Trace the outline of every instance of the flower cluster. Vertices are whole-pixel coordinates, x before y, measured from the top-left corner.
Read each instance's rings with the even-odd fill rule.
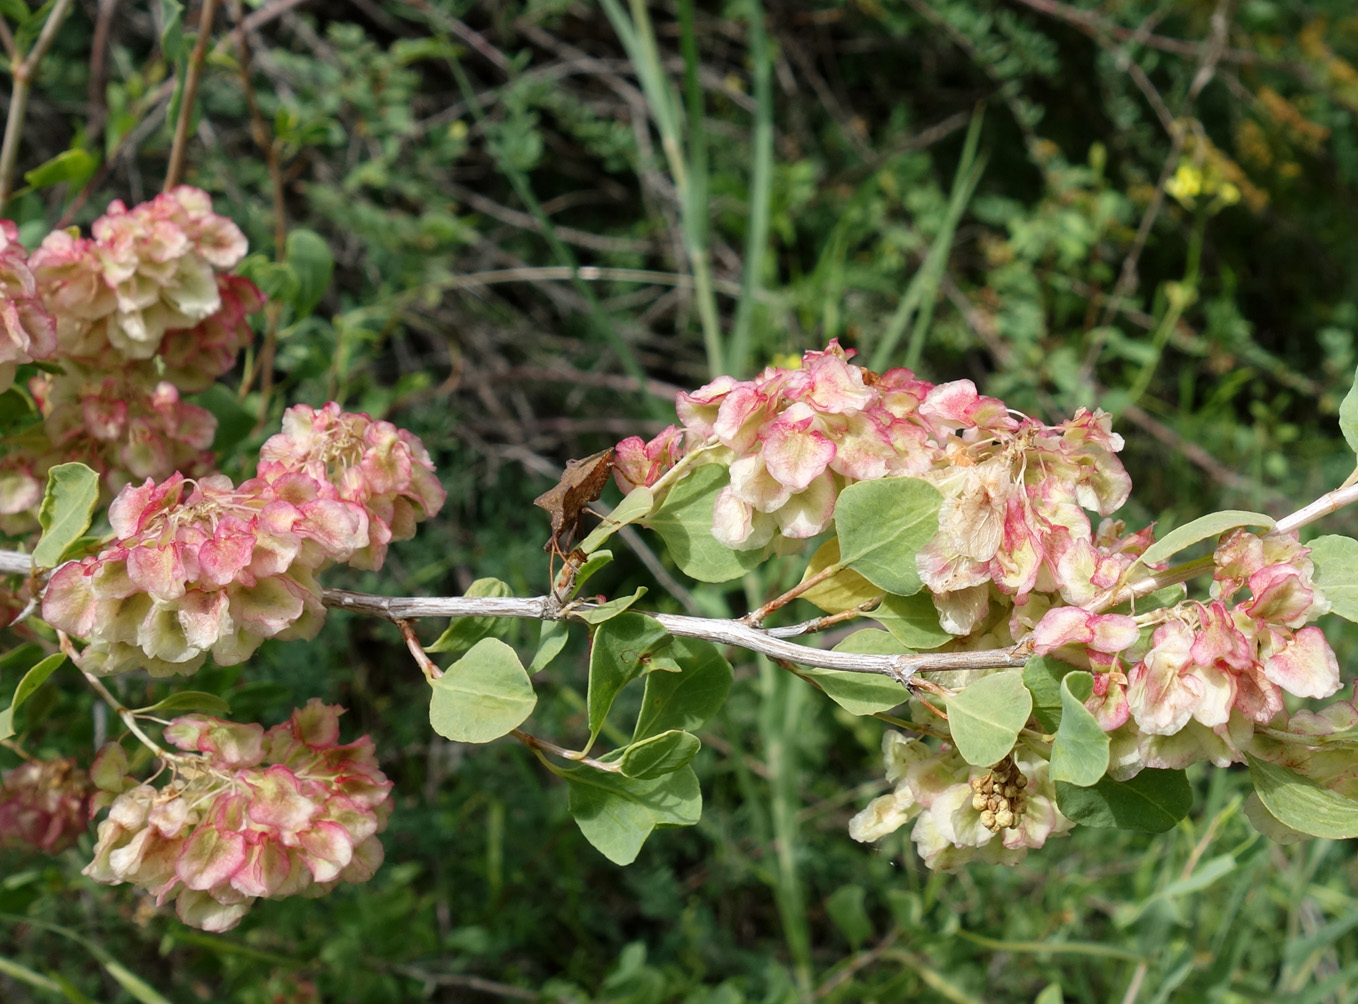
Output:
[[[302,404],[288,409],[283,418],[282,431],[265,442],[260,452],[259,477],[269,482],[299,471],[324,486],[327,495],[362,507],[367,515],[367,539],[347,561],[355,567],[376,570],[382,566],[390,542],[411,539],[417,523],[440,510],[447,495],[435,476],[432,461],[420,440],[404,429],[361,413],[345,413],[333,402],[318,410]]]
[[[383,860],[379,834],[389,816],[391,783],[381,772],[368,736],[347,744],[339,743],[339,708],[313,699],[287,722],[270,729],[198,715],[174,719],[165,730],[165,740],[192,754],[172,757],[173,779],[160,789],[126,776],[127,758],[120,746],[106,747],[91,772],[111,802],[107,818],[99,824],[94,858],[83,873],[104,884],[130,883],[152,894],[158,906],[173,900],[180,918],[187,924],[217,933],[234,927],[257,898],[321,895],[340,882],[358,883],[369,879]]]
[[[141,667],[158,676],[193,673],[210,653],[219,665],[231,665],[247,659],[266,638],[311,639],[325,618],[316,574],[331,563],[346,562],[369,568],[380,566],[388,540],[411,537],[415,522],[437,511],[445,498],[423,446],[412,434],[362,415],[346,414],[333,404],[316,413],[307,408],[292,408],[288,419],[296,427],[299,415],[327,416],[327,430],[360,429],[359,439],[319,436],[290,453],[288,436],[276,437],[258,476],[237,486],[221,474],[191,480],[178,473],[159,483],[151,480],[124,488],[108,510],[115,540],[98,554],[64,565],[52,575],[44,595],[43,617],[56,628],[90,640],[77,659],[83,668],[103,675]],[[336,456],[328,456],[320,445],[333,441],[342,449]],[[307,447],[330,458],[329,467],[312,457]]]
[[[0,848],[25,847],[54,855],[72,845],[87,827],[91,790],[90,778],[71,759],[62,759],[29,761],[0,775]]]
[[[1058,810],[1045,759],[1019,751],[990,770],[969,766],[949,745],[934,749],[923,740],[888,731],[882,739],[887,781],[895,786],[892,792],[877,798],[850,820],[849,833],[856,841],[874,842],[914,820],[911,837],[928,868],[949,872],[973,860],[1012,865],[1023,858],[1029,848],[1041,848],[1048,838],[1066,833],[1075,825]],[[1011,806],[1021,805],[1018,813]]]
[[[210,412],[181,400],[179,394],[204,390],[232,366],[252,334],[246,317],[263,305],[260,293],[248,280],[225,273],[243,258],[246,238],[232,221],[213,213],[207,194],[183,185],[131,209],[115,201],[84,238],[73,231],[54,231],[25,261],[12,224],[0,220],[0,310],[6,330],[0,336],[0,388],[9,384],[15,363],[40,360],[57,364],[60,370],[35,377],[28,386],[44,418],[43,435],[13,443],[0,463],[0,527],[11,533],[29,530],[47,469],[56,464],[75,459],[98,469],[110,494],[137,478],[163,479],[176,470],[191,476],[209,471],[216,422]]]
[[[0,391],[7,390],[13,383],[16,365],[49,356],[56,348],[56,323],[40,298],[36,281],[22,245],[18,243],[18,228],[9,220],[0,220]]]
[[[1080,410],[1071,420],[1052,426],[1011,413],[999,400],[981,395],[969,379],[934,385],[899,367],[880,375],[849,363],[852,354],[833,341],[825,351],[806,352],[799,369],[769,368],[751,382],[722,377],[690,394],[679,394],[676,408],[689,438],[712,445],[707,461],[727,464],[731,480],[715,501],[713,535],[734,549],[759,549],[776,537],[805,538],[822,532],[831,520],[838,493],[850,483],[897,475],[930,481],[944,496],[937,536],[917,555],[920,577],[933,594],[944,628],[955,635],[970,635],[989,612],[992,585],[1021,607],[1031,592],[1059,593],[1070,603],[1084,603],[1114,586],[1122,572],[1151,541],[1148,533],[1122,538],[1120,524],[1107,522],[1095,533],[1085,509],[1107,516],[1124,504],[1131,482],[1115,454],[1124,446],[1105,413]],[[620,483],[651,484],[683,453],[673,426],[650,443],[627,439],[616,448]]]

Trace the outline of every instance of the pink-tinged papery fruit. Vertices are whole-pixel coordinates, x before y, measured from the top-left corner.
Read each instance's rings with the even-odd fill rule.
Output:
[[[62,759],[29,761],[0,775],[0,848],[26,848],[54,855],[74,844],[87,827],[92,789],[89,776],[70,759]]]
[[[806,353],[796,368],[769,367],[751,381],[721,377],[694,392],[680,394],[675,405],[691,449],[706,448],[705,461],[727,465],[731,477],[714,501],[713,536],[737,551],[762,548],[778,537],[796,539],[818,535],[830,525],[840,490],[855,482],[897,476],[917,477],[933,484],[943,496],[938,535],[918,554],[918,574],[933,595],[943,626],[951,633],[967,635],[983,621],[989,608],[990,583],[1020,606],[1032,592],[1059,592],[1068,603],[1084,605],[1111,591],[1138,554],[1129,543],[1093,533],[1087,511],[1108,515],[1125,502],[1131,483],[1115,453],[1124,446],[1106,413],[1081,409],[1068,421],[1051,426],[1015,414],[966,379],[934,385],[901,368],[879,375],[850,362],[853,352],[832,341],[826,350]],[[619,482],[623,487],[650,482],[663,467],[670,429],[648,445],[635,438],[618,443]]]
[[[258,476],[271,484],[291,473],[301,473],[325,486],[334,497],[365,508],[368,516],[368,540],[346,561],[357,568],[380,569],[390,542],[411,539],[417,523],[439,512],[447,495],[435,475],[433,463],[420,440],[410,432],[362,413],[346,413],[333,401],[318,410],[306,405],[296,405],[284,413],[282,432],[268,439],[261,449]]]
[[[8,389],[13,383],[16,365],[46,358],[57,348],[55,322],[40,298],[35,277],[30,269],[25,249],[19,244],[17,227],[10,220],[0,220],[0,392]]]
[[[160,484],[150,481],[123,489],[111,506],[108,515],[117,539],[100,554],[61,566],[49,580],[43,602],[43,617],[55,627],[89,640],[78,661],[85,668],[103,675],[139,667],[159,676],[196,671],[209,652],[220,665],[243,662],[266,638],[313,638],[325,615],[314,573],[329,562],[346,560],[368,541],[367,513],[361,506],[323,494],[318,483],[302,474],[285,474],[272,483],[256,478],[237,487],[222,475],[191,482],[176,474]]]
[[[165,730],[165,739],[193,755],[174,758],[172,779],[163,788],[128,783],[117,762],[103,770],[114,794],[107,817],[99,825],[95,857],[83,874],[105,884],[131,883],[153,895],[158,906],[173,900],[183,922],[212,932],[234,928],[256,899],[320,895],[341,882],[358,883],[369,879],[383,860],[380,834],[390,813],[391,783],[379,769],[371,739],[339,743],[339,708],[313,699],[286,722],[269,730],[195,714],[173,720]]]
[[[113,369],[129,360],[146,360],[157,354],[168,331],[194,328],[218,312],[224,303],[216,271],[233,267],[245,254],[247,241],[232,221],[212,213],[209,196],[196,189],[182,185],[129,210],[117,200],[91,227],[92,238],[82,238],[63,230],[49,235],[30,259],[44,301],[56,319],[60,355]]]

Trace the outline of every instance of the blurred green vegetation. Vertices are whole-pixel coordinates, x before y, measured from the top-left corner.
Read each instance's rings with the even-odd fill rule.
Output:
[[[1333,417],[1358,359],[1358,23],[1349,0],[1079,0],[859,0],[855,3],[377,0],[329,3],[227,3],[214,23],[186,176],[248,231],[260,284],[286,282],[277,264],[307,254],[279,238],[311,230],[334,255],[334,275],[313,311],[269,314],[278,337],[269,399],[255,387],[240,404],[268,419],[222,455],[234,475],[288,402],[337,400],[411,428],[432,448],[449,506],[377,574],[332,575],[327,584],[394,594],[449,595],[488,575],[531,595],[547,587],[546,518],[530,504],[569,459],[666,424],[674,392],[839,338],[875,367],[909,363],[933,381],[966,377],[1015,408],[1051,420],[1088,404],[1114,412],[1136,488],[1126,518],[1168,527],[1218,507],[1285,513],[1341,482],[1352,467]],[[390,625],[334,613],[313,645],[270,644],[247,666],[201,672],[193,685],[225,694],[236,717],[274,723],[312,694],[347,705],[350,732],[371,731],[398,792],[384,867],[373,882],[318,899],[262,903],[228,936],[208,936],[78,873],[90,841],[52,862],[0,857],[0,1000],[284,1002],[526,1001],[717,1004],[798,1001],[1341,1001],[1358,999],[1358,878],[1351,846],[1325,842],[1273,847],[1244,822],[1240,771],[1202,774],[1194,816],[1161,838],[1082,828],[1011,870],[979,865],[952,876],[923,871],[903,832],[871,848],[847,839],[846,819],[879,790],[881,723],[851,718],[773,665],[739,660],[731,702],[703,734],[704,819],[696,829],[656,832],[633,867],[616,869],[584,842],[567,814],[563,786],[517,745],[454,746],[428,730],[427,689]],[[82,150],[94,173],[23,192],[7,207],[27,239],[156,193],[164,176],[187,47],[162,38],[176,2],[76,3],[38,75],[20,151],[21,171]],[[778,562],[736,585],[667,596],[659,541],[650,538],[591,582],[609,596],[646,584],[657,607],[735,614],[780,591],[800,569]],[[27,706],[32,751],[89,751],[96,714],[74,680],[59,674]],[[584,641],[572,635],[574,658],[542,681],[532,731],[567,742],[584,735]],[[129,704],[150,704],[165,685],[119,680]],[[1326,624],[1344,665],[1358,657],[1358,637]],[[32,3],[3,0],[0,12],[14,29]],[[538,627],[528,624],[508,640],[531,653]],[[1355,517],[1340,513],[1324,529],[1355,533]]]

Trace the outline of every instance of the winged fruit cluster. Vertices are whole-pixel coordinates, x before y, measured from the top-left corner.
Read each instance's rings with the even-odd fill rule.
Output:
[[[51,577],[43,601],[43,617],[56,628],[89,640],[79,657],[82,667],[103,675],[141,667],[158,676],[193,673],[209,654],[222,666],[244,662],[266,638],[312,638],[325,618],[316,573],[337,561],[378,569],[390,540],[412,536],[415,524],[439,511],[445,497],[423,445],[411,434],[365,415],[344,413],[333,403],[317,413],[303,404],[285,414],[283,433],[270,439],[262,452],[258,476],[237,486],[221,474],[190,481],[178,473],[158,484],[152,480],[123,488],[108,510],[115,540],[98,554],[60,567]]]
[[[339,708],[314,700],[272,729],[199,715],[176,718],[165,728],[165,739],[188,753],[171,759],[172,778],[159,789],[126,776],[127,756],[119,745],[105,747],[91,770],[109,814],[99,825],[93,861],[83,870],[85,875],[105,884],[130,883],[151,893],[158,905],[173,901],[182,921],[205,930],[222,932],[235,926],[257,898],[321,895],[338,884],[367,881],[383,861],[383,848],[377,837],[389,816],[391,783],[379,768],[368,736],[346,744],[339,743]]]

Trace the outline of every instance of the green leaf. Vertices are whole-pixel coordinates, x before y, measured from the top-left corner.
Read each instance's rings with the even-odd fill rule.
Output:
[[[285,263],[291,270],[297,281],[297,288],[291,301],[298,318],[311,314],[325,294],[330,284],[335,261],[325,240],[316,233],[310,230],[300,228],[290,231],[286,240]]]
[[[1276,819],[1295,830],[1314,836],[1332,839],[1345,839],[1358,836],[1358,802],[1321,785],[1309,778],[1280,766],[1269,763],[1247,754],[1252,779],[1261,803]]]
[[[681,730],[671,730],[633,744],[625,749],[618,761],[622,773],[632,778],[649,779],[672,773],[685,767],[701,748],[701,743],[696,736]]]
[[[888,677],[882,675],[816,668],[798,668],[798,675],[810,681],[843,709],[856,716],[869,716],[892,709],[906,700],[908,694],[900,684]],[[873,628],[856,631],[834,647],[834,651],[864,654],[900,654],[904,647],[890,633]]]
[[[644,518],[649,515],[654,507],[654,500],[651,488],[639,486],[628,493],[619,505],[612,510],[577,547],[590,555],[611,536],[623,527]]]
[[[0,0],[0,15],[18,24],[27,20],[31,15],[31,11],[24,0]]]
[[[572,596],[578,595],[584,585],[593,574],[613,561],[613,553],[608,550],[600,550],[589,554],[585,561],[576,569],[571,590]]]
[[[598,625],[620,615],[635,603],[647,592],[647,588],[643,586],[638,588],[634,594],[609,601],[596,607],[583,609],[574,612],[572,616],[586,623],[593,625]]]
[[[940,626],[938,613],[930,593],[925,590],[910,596],[887,595],[877,607],[868,612],[868,616],[878,621],[905,646],[914,651],[922,651],[932,649],[951,641],[953,636]]]
[[[502,641],[488,637],[479,642],[464,656],[452,664],[443,675],[430,683],[433,691],[430,707],[430,723],[437,733],[451,740],[474,743],[486,743],[506,734],[526,720],[536,705],[536,696],[529,678],[513,649]]]
[[[535,674],[548,666],[566,644],[569,634],[569,624],[564,621],[542,621],[540,629],[538,647],[529,667],[529,672]]]
[[[909,478],[885,478],[851,484],[841,492],[836,503],[834,519],[840,543],[841,560],[875,585],[892,594],[908,596],[920,591],[922,584],[916,571],[915,555],[938,531],[938,511],[943,498],[936,488],[926,482]]]
[[[1341,535],[1325,535],[1312,540],[1308,545],[1311,549],[1310,557],[1315,567],[1314,579],[1332,605],[1332,612],[1351,621],[1358,621],[1358,540]]]
[[[827,613],[838,613],[864,604],[883,594],[883,590],[873,584],[851,569],[843,568],[827,579],[802,592],[799,598],[814,604]],[[840,562],[839,541],[837,537],[831,537],[824,542],[813,555],[802,577],[803,582]]]
[[[162,52],[167,62],[173,64],[185,53],[186,47],[183,30],[183,4],[178,0],[159,0],[160,19],[162,26],[160,41]]]
[[[1354,383],[1340,405],[1338,416],[1340,429],[1351,450],[1358,454],[1358,373],[1356,373]]]
[[[1011,751],[1031,712],[1032,700],[1018,669],[982,677],[946,701],[949,729],[958,752],[968,763],[978,766],[992,766]]]
[[[661,536],[671,556],[684,574],[701,582],[724,582],[737,577],[762,563],[765,549],[736,551],[718,542],[712,534],[714,501],[717,495],[730,479],[726,467],[709,464],[695,468],[680,479],[659,507],[643,522]]]
[[[657,825],[693,825],[701,816],[702,799],[697,779],[690,766],[654,779],[638,779],[585,767],[562,773],[569,786],[569,810],[586,839],[608,859],[619,865],[626,865],[635,860],[648,836]]]
[[[1227,510],[1206,515],[1176,528],[1149,547],[1139,559],[1139,563],[1152,564],[1166,560],[1184,548],[1203,540],[1216,537],[1230,530],[1244,526],[1253,526],[1270,530],[1276,525],[1274,519],[1266,514],[1237,510]]]
[[[38,516],[43,533],[33,552],[33,567],[47,569],[56,567],[67,548],[82,536],[91,523],[91,517],[99,495],[99,477],[92,469],[80,463],[64,463],[53,467],[49,471],[45,493]]]
[[[587,698],[588,720],[590,736],[586,749],[593,745],[618,694],[629,682],[654,669],[679,672],[680,668],[669,654],[672,639],[668,632],[653,618],[637,613],[623,613],[597,626],[591,644]]]
[[[1037,656],[1028,660],[1023,669],[1023,681],[1033,698],[1033,715],[1049,734],[1054,734],[1058,731],[1062,715],[1062,696],[1061,679],[1074,668],[1050,656]]]
[[[55,653],[44,658],[30,669],[19,681],[9,707],[0,712],[0,740],[9,739],[15,734],[14,715],[20,707],[52,674],[65,660],[65,654]]]
[[[430,645],[424,649],[429,653],[449,653],[460,655],[468,651],[478,642],[485,638],[495,636],[502,637],[509,629],[511,622],[508,618],[485,616],[470,616],[453,619],[447,629]],[[488,577],[474,580],[463,595],[467,597],[505,597],[513,595],[511,588],[499,579]]]
[[[226,700],[215,694],[199,691],[177,691],[151,706],[139,709],[137,713],[158,713],[189,711],[206,713],[212,715],[223,715],[230,712],[230,705]]]
[[[1057,804],[1062,813],[1075,822],[1095,827],[1113,827],[1141,832],[1158,833],[1172,829],[1192,808],[1193,793],[1185,772],[1181,770],[1145,769],[1127,781],[1117,781],[1104,775],[1094,786],[1083,787],[1064,782],[1056,783]]]
[[[68,183],[77,188],[85,183],[94,173],[98,166],[98,162],[94,156],[84,149],[67,149],[24,174],[25,182],[34,189],[41,189],[62,183]]]
[[[1093,677],[1089,672],[1075,671],[1066,674],[1061,681],[1062,718],[1053,745],[1050,766],[1050,776],[1055,781],[1062,781],[1084,787],[1092,786],[1106,773],[1109,761],[1109,738],[1084,703],[1092,695]]]
[[[732,668],[714,644],[702,640],[675,637],[669,653],[680,668],[680,673],[659,672],[647,674],[642,704],[634,731],[633,742],[671,730],[697,731],[719,710],[728,695],[733,677]]]
[[[871,938],[875,930],[865,907],[865,889],[858,885],[845,885],[837,889],[826,900],[826,909],[828,914],[856,951]]]

